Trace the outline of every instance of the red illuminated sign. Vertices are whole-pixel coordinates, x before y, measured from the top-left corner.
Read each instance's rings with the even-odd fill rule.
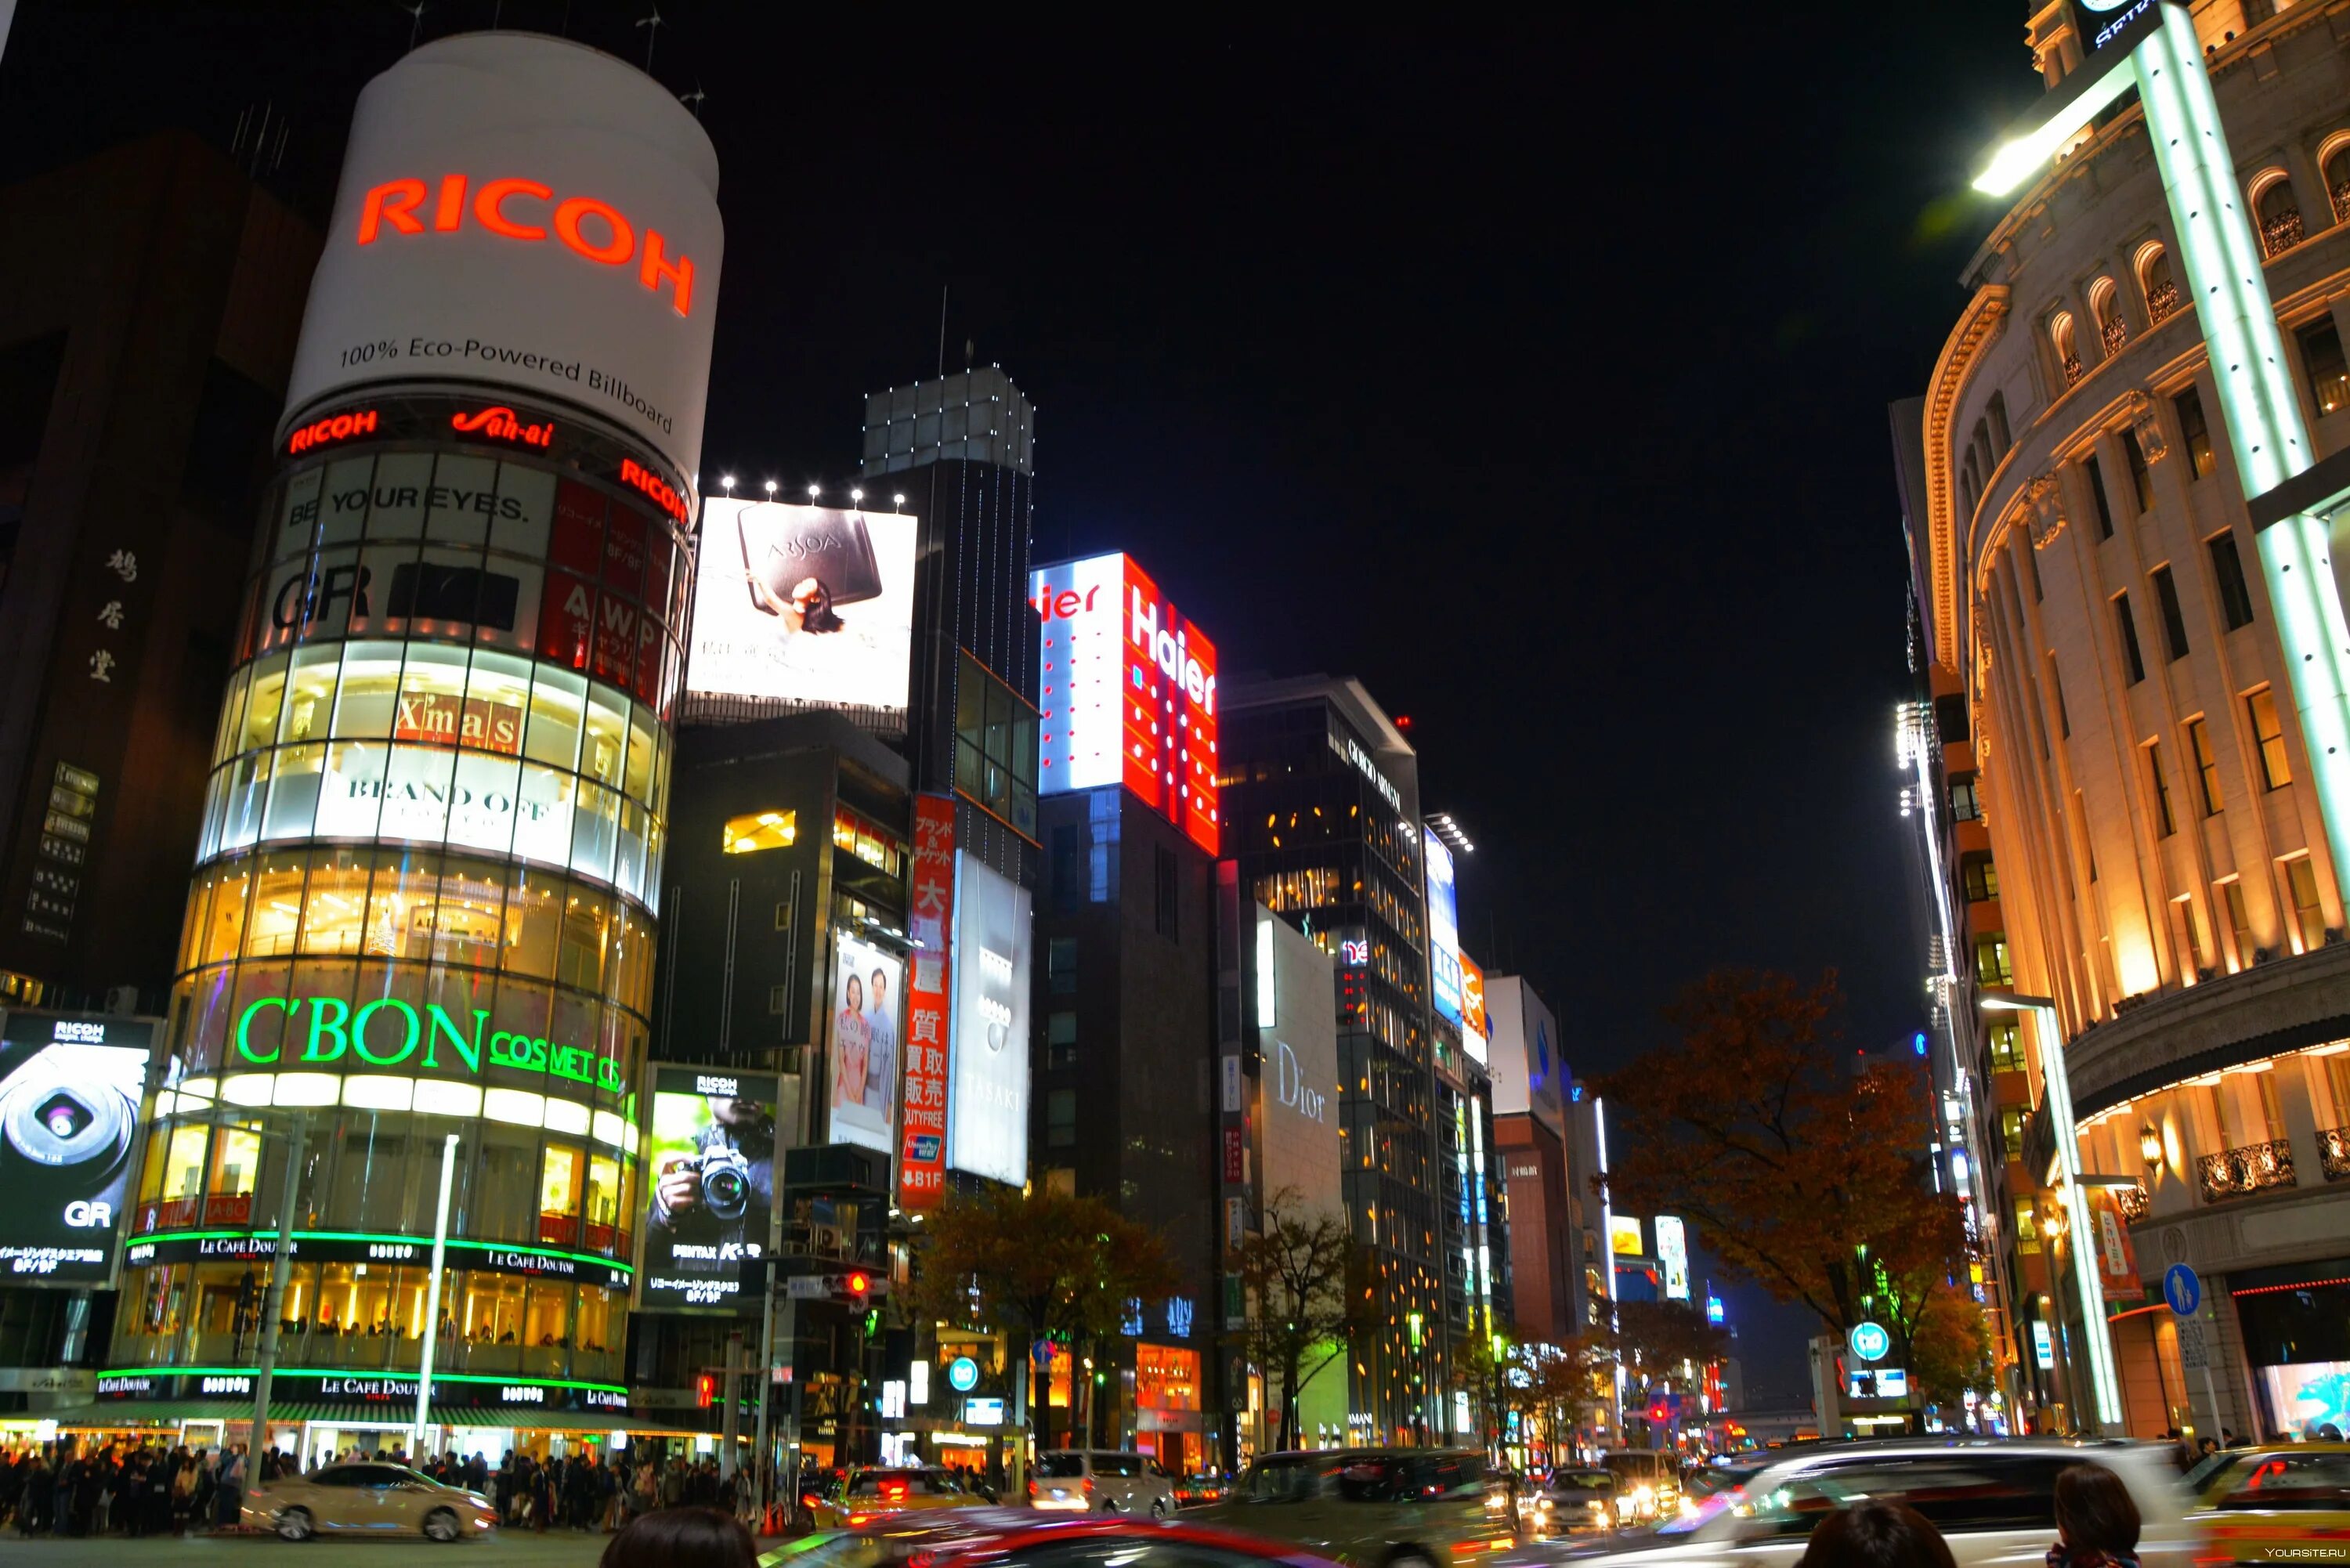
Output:
[[[638,279],[645,289],[658,291],[665,281],[670,286],[674,311],[681,317],[691,314],[694,269],[689,257],[666,255],[667,242],[659,231],[646,228],[639,246],[637,228],[615,206],[591,196],[570,195],[558,201],[549,186],[524,178],[496,178],[470,190],[470,176],[450,172],[430,190],[422,179],[399,178],[369,188],[362,201],[356,238],[360,246],[376,244],[387,229],[400,235],[458,232],[468,224],[507,240],[533,243],[553,240],[589,261],[617,267],[636,260]]]
[[[1045,566],[1032,576],[1032,600],[1044,624],[1040,711],[1040,793],[1052,794],[1118,783],[1171,821],[1211,855],[1219,852],[1217,657],[1213,644],[1176,609],[1136,563],[1121,554]]]
[[[668,483],[630,459],[623,459],[619,474],[619,482],[643,493],[676,521],[681,524],[688,522],[689,511],[683,499]]]
[[[451,427],[458,432],[544,450],[551,448],[556,428],[551,421],[524,424],[512,408],[501,405],[469,412],[461,411],[452,415]]]
[[[450,745],[520,755],[522,748],[523,713],[519,706],[477,698],[461,699],[452,694],[411,694],[400,696],[396,704],[393,738],[398,741]]]
[[[954,896],[955,805],[951,798],[919,794],[914,800],[914,837],[910,880],[910,930],[916,943],[907,983],[909,1023],[905,1054],[905,1089],[898,1189],[899,1208],[911,1212],[936,1208],[943,1199],[949,1074],[951,991],[950,959]]]
[[[288,435],[287,456],[296,455],[376,431],[379,426],[379,415],[376,410],[369,409],[334,415],[296,429]]]

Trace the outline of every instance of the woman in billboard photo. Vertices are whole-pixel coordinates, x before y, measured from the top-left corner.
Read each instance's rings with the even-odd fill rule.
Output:
[[[869,1054],[870,1032],[864,1003],[862,981],[853,971],[845,977],[840,1007],[834,1021],[834,1069],[832,1105],[836,1112],[845,1107],[862,1107],[866,1100]]]

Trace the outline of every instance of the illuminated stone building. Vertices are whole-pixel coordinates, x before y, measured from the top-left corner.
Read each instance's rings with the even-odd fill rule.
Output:
[[[490,1453],[628,1425],[624,1348],[640,1195],[639,1096],[647,1046],[691,544],[687,525],[720,265],[715,153],[694,118],[648,78],[593,50],[540,36],[495,33],[449,37],[412,51],[362,94],[248,563],[169,1012],[170,1054],[132,1214],[109,1366],[91,1425],[130,1426],[250,1415],[263,1329],[279,1329],[272,1439],[289,1449],[390,1448],[414,1416],[424,1345],[435,1346],[430,1440]],[[453,1140],[445,1273],[430,1278],[445,1147]],[[282,1303],[267,1305],[279,1217],[290,1208],[294,1248]]]
[[[1923,496],[1911,519],[1946,788],[1980,815],[1981,845],[1960,845],[1978,997],[2048,999],[2062,1033],[2090,1199],[2085,1214],[2061,1215],[2037,1189],[2054,1162],[2033,1012],[1987,1013],[1973,1070],[1999,1126],[2004,1163],[1981,1220],[2010,1291],[2014,1349],[2028,1365],[2048,1333],[2050,1420],[2078,1425],[2088,1399],[2070,1251],[2087,1228],[2100,1245],[2127,1429],[2144,1437],[2171,1427],[2276,1432],[2341,1418],[2335,1389],[2350,1358],[2350,966],[2340,867],[2333,865],[2223,406],[2210,376],[2141,111],[2134,99],[2100,119],[1998,221],[1962,276],[1969,294],[1917,415]],[[2221,1],[2193,10],[2303,414],[2321,465],[2350,443],[2350,75],[2334,21],[2321,8]],[[2186,1367],[2158,1282],[2178,1262],[2199,1270],[2210,1303],[2210,1376]],[[2032,55],[2053,88],[2081,57],[2062,5],[2031,13]]]

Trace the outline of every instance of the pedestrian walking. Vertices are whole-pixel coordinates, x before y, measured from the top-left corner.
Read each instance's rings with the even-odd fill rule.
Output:
[[[740,1521],[712,1509],[681,1508],[645,1513],[611,1539],[604,1550],[598,1568],[756,1568],[758,1553],[754,1540]]]
[[[2071,1465],[2058,1473],[2054,1487],[2054,1511],[2058,1539],[2046,1554],[2047,1568],[2140,1568],[2137,1549],[2141,1530],[2141,1517],[2125,1484],[2116,1473],[2097,1465]]]

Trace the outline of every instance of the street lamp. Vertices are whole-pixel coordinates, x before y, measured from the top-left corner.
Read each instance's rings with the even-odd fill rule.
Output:
[[[2139,1146],[2143,1162],[2150,1172],[2164,1163],[2164,1147],[2161,1136],[2149,1121],[2142,1126]]]
[[[1979,1000],[1984,1010],[2030,1012],[2033,1017],[2043,1078],[2043,1106],[2051,1121],[2056,1150],[2061,1209],[2043,1215],[2043,1223],[2054,1241],[2072,1224],[2081,1224],[2087,1215],[2076,1127],[2061,1027],[2054,1004],[2046,999],[1986,989]],[[2117,1430],[2125,1420],[2095,1249],[2085,1243],[2086,1229],[2070,1249],[2083,1316],[2083,1341],[2087,1348],[2096,1427]]]
[[[2262,569],[2272,597],[2290,693],[2303,728],[2336,878],[2350,875],[2350,628],[2331,570],[2330,514],[2350,499],[2350,452],[2315,462],[2264,277],[2263,264],[2188,7],[2175,0],[2097,10],[2082,6],[2081,65],[1995,148],[1974,189],[2006,195],[2034,176],[2049,158],[2089,130],[2095,117],[2135,88],[2180,248],[2180,256],[2253,525]],[[2149,399],[2137,407],[2134,428],[2161,435]]]

